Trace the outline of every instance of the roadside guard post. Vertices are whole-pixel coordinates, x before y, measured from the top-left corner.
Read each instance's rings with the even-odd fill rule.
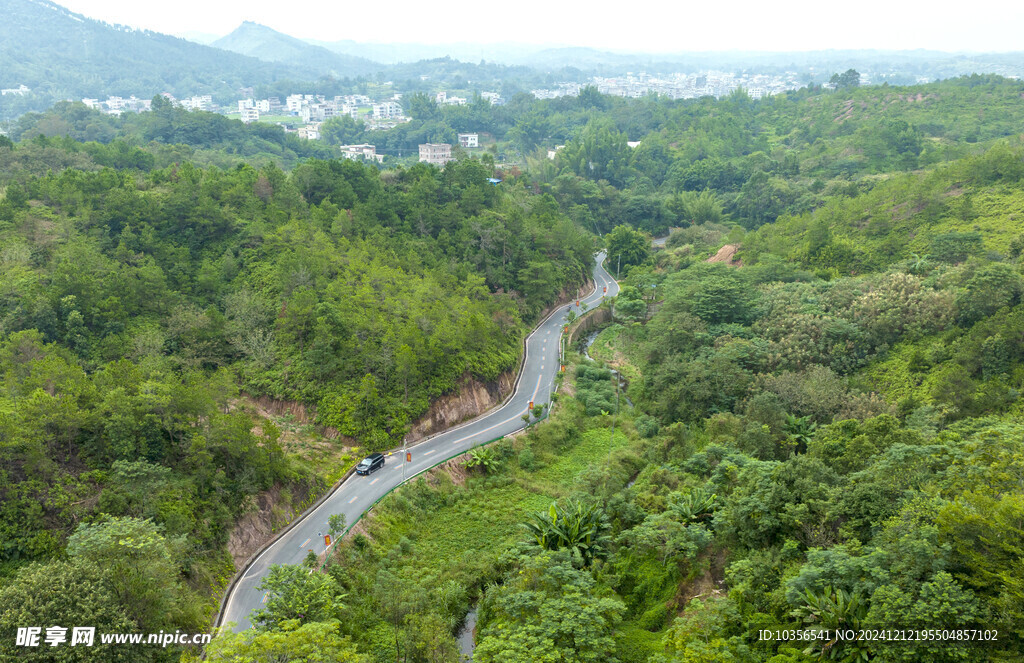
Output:
[[[329,547],[331,544],[331,536],[329,535],[324,535],[324,539],[325,545]]]
[[[406,462],[411,462],[411,452],[406,452]]]

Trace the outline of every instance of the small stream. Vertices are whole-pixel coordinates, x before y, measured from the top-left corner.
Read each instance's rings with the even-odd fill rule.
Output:
[[[583,353],[585,357],[589,360],[594,361],[593,357],[589,356],[589,349],[596,339],[600,332],[600,330],[595,330],[597,331],[592,331],[585,337],[585,341]]]
[[[477,607],[474,605],[468,613],[461,628],[458,633],[457,638],[460,650],[461,657],[463,661],[471,661],[475,645],[474,640],[477,617]]]
[[[460,653],[463,661],[471,661],[475,645],[474,639],[477,620],[477,606],[474,605],[469,611],[456,637],[460,649]],[[589,348],[595,341],[601,330],[597,330],[589,333],[585,338],[583,353],[588,360],[595,361],[589,354]],[[621,396],[629,406],[633,408],[633,404],[625,393],[626,383],[615,369],[608,369],[618,377]],[[629,483],[630,487],[638,477],[634,476]]]

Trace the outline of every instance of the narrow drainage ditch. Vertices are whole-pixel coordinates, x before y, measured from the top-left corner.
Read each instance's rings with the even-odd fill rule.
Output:
[[[477,619],[477,607],[475,604],[469,611],[465,618],[463,625],[460,629],[456,638],[460,648],[461,660],[466,661],[471,661],[475,645],[475,630]]]

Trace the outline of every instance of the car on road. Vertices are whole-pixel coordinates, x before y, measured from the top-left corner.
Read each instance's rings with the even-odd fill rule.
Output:
[[[367,475],[383,467],[385,463],[385,457],[380,453],[375,453],[363,459],[356,467],[356,474]]]

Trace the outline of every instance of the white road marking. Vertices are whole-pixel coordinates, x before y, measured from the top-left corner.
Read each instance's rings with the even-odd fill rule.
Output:
[[[454,441],[453,444],[458,444],[482,434],[520,418],[520,415],[516,415],[504,421],[498,423],[480,431]]]
[[[347,502],[350,504],[354,502],[358,497],[358,495],[354,496]]]
[[[300,548],[302,548],[306,546],[311,540],[311,538],[307,538],[301,545],[300,543]]]
[[[422,454],[424,455],[428,455],[433,453],[437,450],[433,449],[432,450],[426,451]]]
[[[261,603],[265,604],[269,595],[269,592],[264,594],[262,599]]]
[[[379,481],[379,477],[375,479],[374,478],[371,482],[370,480],[370,485],[372,485]]]

